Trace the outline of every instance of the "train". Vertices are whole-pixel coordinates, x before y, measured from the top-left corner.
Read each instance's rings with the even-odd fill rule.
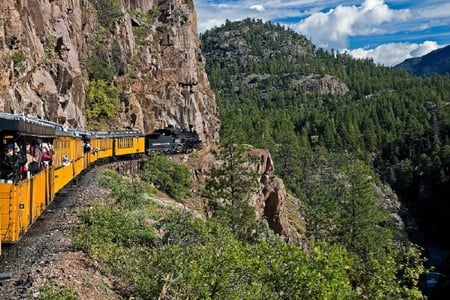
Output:
[[[120,131],[82,131],[68,128],[56,123],[32,117],[5,113],[0,113],[0,134],[2,150],[0,169],[0,256],[1,254],[1,245],[17,243],[20,239],[54,199],[58,192],[90,166],[98,161],[126,156],[141,157],[157,151],[169,154],[188,153],[200,147],[201,141],[194,129],[180,129],[173,126],[157,130],[147,135],[138,130]]]
[[[159,152],[169,154],[185,153],[189,153],[196,149],[200,149],[202,142],[197,132],[194,130],[192,125],[189,126],[189,129],[184,129],[178,128],[172,125],[170,125],[165,128],[155,130],[153,133],[146,136],[146,151],[148,155],[152,152]]]

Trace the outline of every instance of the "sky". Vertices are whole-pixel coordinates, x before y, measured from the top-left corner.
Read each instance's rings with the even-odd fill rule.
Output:
[[[199,34],[214,27],[220,27],[226,20],[235,21],[252,18],[284,25],[303,35],[319,48],[346,52],[356,58],[372,58],[375,63],[387,66],[394,66],[408,58],[422,56],[436,49],[450,45],[450,0],[394,0],[390,1],[376,0],[343,1],[329,0],[194,0],[197,16]]]

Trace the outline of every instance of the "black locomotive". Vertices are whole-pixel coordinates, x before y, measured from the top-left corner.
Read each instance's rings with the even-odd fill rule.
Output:
[[[183,129],[177,128],[172,125],[170,125],[163,129],[159,129],[150,134],[146,135],[145,140],[145,144],[146,153],[148,154],[152,152],[161,152],[166,154],[189,153],[196,149],[200,148],[202,142],[199,137],[198,133],[193,129],[192,124],[189,129]]]

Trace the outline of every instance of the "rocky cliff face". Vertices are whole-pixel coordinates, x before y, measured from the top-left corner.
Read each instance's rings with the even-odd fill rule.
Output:
[[[0,6],[0,111],[30,115],[64,124],[79,129],[90,128],[95,121],[86,117],[86,92],[94,80],[105,80],[107,85],[117,88],[119,103],[115,117],[97,125],[103,129],[137,128],[145,132],[170,124],[182,127],[192,124],[206,143],[218,140],[219,114],[204,68],[204,60],[200,50],[197,33],[195,12],[192,0],[14,0],[2,0]]]

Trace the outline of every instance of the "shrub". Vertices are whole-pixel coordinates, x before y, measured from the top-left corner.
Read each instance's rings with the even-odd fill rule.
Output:
[[[130,183],[130,181],[116,172],[112,171],[107,171],[100,179],[99,181],[101,185],[111,190],[113,196],[118,202],[122,208],[125,208],[130,210],[142,207],[147,203],[147,198],[143,195],[148,190],[143,183],[138,182],[134,182]]]
[[[146,214],[136,213],[146,208],[145,187],[139,183],[131,183],[120,175],[113,171],[108,171],[100,179],[100,184],[105,187],[111,189],[111,197],[114,198],[114,202],[106,203],[98,203],[91,208],[85,210],[80,213],[80,225],[74,233],[74,244],[77,248],[82,249],[88,252],[92,255],[108,261],[113,252],[117,254],[117,247],[129,248],[143,246],[147,247],[152,245],[155,237],[154,231],[148,223]]]
[[[191,181],[189,170],[184,166],[180,164],[169,161],[167,158],[158,153],[154,153],[151,157],[145,164],[143,169],[140,174],[141,178],[145,181],[153,183],[156,187],[175,199],[180,200],[190,195]]]
[[[88,120],[103,119],[110,119],[116,116],[117,112],[117,108],[119,103],[118,97],[120,92],[119,88],[113,86],[107,85],[105,81],[101,80],[90,82],[86,96],[86,115]]]
[[[119,207],[103,204],[98,204],[92,208],[82,212],[80,218],[81,223],[79,232],[75,243],[79,248],[84,249],[93,250],[92,245],[99,244],[105,244],[109,245],[111,243],[119,246],[130,247],[138,245],[152,245],[154,237],[153,230],[147,225],[144,218],[136,218],[136,215],[131,215]],[[91,253],[95,255],[100,253]]]
[[[339,247],[316,247],[313,258],[299,248],[287,245],[280,240],[269,243],[263,242],[250,244],[237,240],[229,228],[214,221],[194,220],[187,215],[178,215],[159,223],[163,229],[169,231],[160,247],[154,249],[146,262],[141,268],[131,287],[133,295],[141,299],[156,299],[164,289],[168,298],[179,299],[351,299],[354,295],[345,269],[353,264],[345,250]]]
[[[111,82],[113,78],[114,74],[114,71],[112,67],[109,63],[105,61],[100,59],[100,58],[96,56],[89,59],[89,76],[90,80],[95,81],[102,80],[106,82]]]
[[[74,292],[69,289],[65,288],[58,287],[52,283],[48,282],[43,286],[43,287],[39,288],[39,299],[42,300],[74,300],[78,299],[78,298]]]
[[[99,21],[100,21],[101,25],[107,27],[113,23],[115,19],[119,18],[123,15],[122,8],[121,0],[93,0],[92,2],[96,9]]]
[[[73,239],[75,247],[83,249],[101,262],[103,270],[125,280],[130,298],[149,299],[157,299],[164,289],[168,298],[183,299],[352,299],[353,293],[346,272],[353,264],[344,249],[337,246],[329,247],[315,247],[313,256],[306,254],[302,249],[285,244],[281,239],[265,238],[249,243],[236,237],[228,226],[219,222],[215,219],[203,220],[185,213],[175,214],[153,223],[149,221],[151,212],[146,205],[138,206],[139,210],[130,211],[129,207],[123,204],[123,199],[130,197],[130,193],[123,190],[128,181],[111,171],[101,180],[101,184],[111,189],[111,196],[118,200],[114,203],[99,203],[90,209],[84,210],[80,215],[80,225]],[[152,157],[152,163],[160,161],[159,167],[170,168],[175,165],[160,155]],[[154,236],[156,231],[161,232],[161,237]]]
[[[26,59],[26,58],[25,54],[21,51],[15,51],[10,57],[14,64],[16,69],[21,69],[23,66]]]

